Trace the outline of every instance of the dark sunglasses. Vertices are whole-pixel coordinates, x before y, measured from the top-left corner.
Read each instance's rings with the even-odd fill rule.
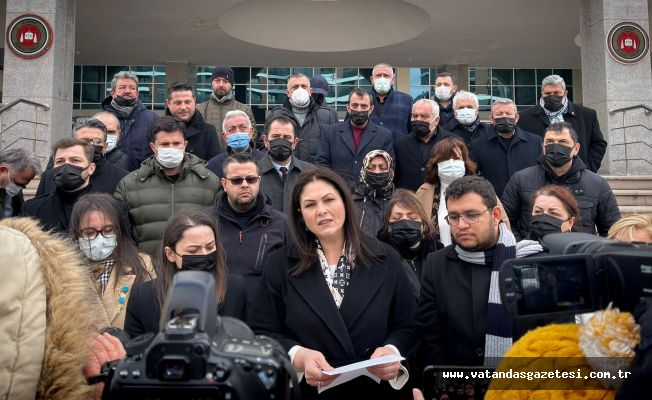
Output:
[[[248,177],[244,177],[224,178],[229,181],[234,185],[241,185],[246,179],[247,184],[255,184],[261,178],[258,176],[246,176]]]

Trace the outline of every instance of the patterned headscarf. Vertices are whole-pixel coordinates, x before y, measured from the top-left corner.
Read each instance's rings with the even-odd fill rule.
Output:
[[[365,155],[362,168],[360,172],[359,179],[360,183],[367,188],[370,188],[366,181],[367,173],[367,168],[374,157],[378,156],[382,156],[386,161],[388,165],[388,182],[386,187],[379,190],[384,190],[390,188],[393,184],[394,173],[393,162],[392,157],[386,152],[382,150],[372,150]]]

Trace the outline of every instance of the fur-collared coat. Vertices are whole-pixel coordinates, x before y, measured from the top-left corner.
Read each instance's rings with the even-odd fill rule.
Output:
[[[24,218],[11,218],[0,221],[0,361],[0,398],[19,399],[90,399],[94,388],[87,384],[82,369],[87,359],[90,341],[99,328],[108,324],[96,311],[102,307],[81,256],[68,242],[53,234],[42,232],[35,220]]]

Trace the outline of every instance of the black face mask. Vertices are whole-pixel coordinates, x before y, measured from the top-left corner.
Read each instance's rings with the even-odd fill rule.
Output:
[[[312,97],[316,104],[322,105],[324,101],[325,97],[323,94],[319,93],[314,93],[313,92]]]
[[[389,223],[389,238],[391,243],[400,250],[410,248],[423,239],[422,226],[422,222],[403,219],[401,220]]]
[[[137,102],[137,98],[129,99],[131,98],[125,98],[121,96],[116,95],[113,99],[117,105],[125,107],[130,107],[136,104]]]
[[[411,121],[412,131],[415,135],[417,137],[424,137],[431,133],[430,124],[429,122],[416,120],[415,121]]]
[[[563,96],[555,95],[551,95],[547,96],[543,97],[544,104],[544,108],[548,110],[548,111],[555,112],[559,110],[563,107]]]
[[[80,188],[85,182],[82,176],[83,171],[89,167],[84,168],[66,163],[57,167],[53,168],[53,175],[54,181],[58,188],[63,191],[70,192],[74,191]]]
[[[271,158],[276,161],[284,161],[290,158],[292,154],[292,142],[285,139],[276,139],[268,141],[269,145],[268,153]]]
[[[370,187],[374,189],[381,189],[385,188],[388,184],[389,172],[380,173],[368,172],[367,170],[365,180]]]
[[[104,150],[104,146],[96,145],[94,147],[93,161],[96,165],[100,165],[103,161],[105,159]]]
[[[514,131],[516,127],[516,122],[514,118],[504,117],[500,118],[494,118],[494,126],[497,131],[504,134],[515,132]]]
[[[199,271],[214,272],[216,267],[216,251],[205,255],[182,255],[182,270],[194,270]]]
[[[351,120],[354,125],[361,126],[365,124],[368,121],[369,113],[368,111],[360,111],[352,110],[350,111],[349,112],[349,116]]]
[[[560,219],[545,213],[543,214],[535,215],[531,217],[530,228],[530,237],[534,240],[542,240],[545,235],[561,232],[561,226],[564,221]]]
[[[553,167],[560,167],[570,162],[572,158],[570,154],[571,154],[572,148],[561,144],[549,144],[545,146],[545,160]]]

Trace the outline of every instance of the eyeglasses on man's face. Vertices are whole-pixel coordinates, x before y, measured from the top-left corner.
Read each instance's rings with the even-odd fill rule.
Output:
[[[258,176],[245,176],[247,177],[242,177],[224,178],[227,180],[231,182],[231,184],[236,185],[240,185],[245,181],[249,184],[255,184],[261,178]]]
[[[490,207],[481,212],[475,211],[468,211],[461,214],[452,213],[447,215],[445,219],[449,225],[453,226],[457,226],[462,218],[469,224],[473,224],[477,223],[482,215],[486,212],[490,211]]]

